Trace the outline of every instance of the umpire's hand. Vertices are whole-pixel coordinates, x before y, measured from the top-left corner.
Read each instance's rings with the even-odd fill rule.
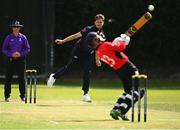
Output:
[[[21,54],[20,53],[16,51],[16,52],[13,53],[12,56],[14,59],[21,57]]]

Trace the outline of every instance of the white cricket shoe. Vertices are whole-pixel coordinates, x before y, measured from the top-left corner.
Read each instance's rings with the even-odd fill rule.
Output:
[[[87,94],[83,95],[82,101],[83,100],[85,102],[91,102],[91,99],[89,95]]]
[[[54,73],[52,73],[49,77],[48,82],[47,80],[47,85],[48,87],[52,87],[55,82],[56,79],[52,76],[54,76]]]

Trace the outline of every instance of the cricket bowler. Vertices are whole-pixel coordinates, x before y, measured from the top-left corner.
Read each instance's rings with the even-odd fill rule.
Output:
[[[64,66],[60,68],[54,73],[52,73],[49,77],[47,84],[47,86],[52,87],[56,79],[57,79],[61,77],[67,72],[68,72],[75,62],[78,61],[80,64],[83,71],[83,77],[82,75],[83,80],[82,89],[84,93],[82,99],[83,101],[87,102],[91,102],[91,99],[89,93],[88,95],[89,90],[91,75],[92,68],[94,55],[94,50],[88,47],[88,46],[85,42],[85,40],[84,40],[89,32],[96,32],[101,36],[101,40],[103,41],[105,40],[105,36],[103,30],[104,22],[105,18],[104,15],[100,14],[98,14],[95,16],[94,25],[85,27],[79,32],[74,34],[67,37],[62,40],[60,39],[56,39],[55,42],[60,45],[63,44],[64,44],[75,39],[76,39],[80,38],[75,45],[72,51],[71,57],[68,63]]]

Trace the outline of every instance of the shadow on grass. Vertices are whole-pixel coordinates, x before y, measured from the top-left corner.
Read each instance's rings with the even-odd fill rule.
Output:
[[[64,105],[48,105],[44,104],[40,104],[35,106],[42,107],[59,107]]]
[[[72,105],[68,104],[64,105],[60,105],[46,104],[39,104],[35,106],[40,107],[68,107],[77,106],[81,106],[85,107],[86,106],[90,106],[87,104],[80,104],[82,105],[76,104]],[[101,105],[95,104],[90,105],[92,106],[109,106],[114,104],[112,103],[107,103],[105,104],[99,104]]]
[[[94,119],[90,120],[89,119],[85,120],[86,119],[80,120],[75,119],[73,120],[54,120],[50,122],[62,123],[63,121],[63,123],[68,122],[111,122],[115,120],[107,119],[100,119],[92,120]]]

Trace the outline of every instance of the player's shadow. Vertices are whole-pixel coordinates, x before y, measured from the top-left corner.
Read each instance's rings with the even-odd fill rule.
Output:
[[[86,121],[85,119],[81,120],[75,120],[77,119],[73,120],[54,120],[54,122],[59,123],[72,122],[106,122],[115,121],[111,119],[98,119],[92,120],[94,119],[90,120],[87,119]]]
[[[38,104],[35,106],[42,107],[58,107],[71,106],[84,106],[84,104],[80,105],[79,104],[77,105],[52,105],[42,104]]]
[[[42,107],[58,107],[63,105],[52,105],[42,104],[38,104],[35,106]]]
[[[93,105],[93,103],[87,103],[87,102],[83,104],[65,104],[67,105],[61,104],[36,104],[36,106],[41,107],[58,107],[71,106],[82,106],[89,105],[89,104]],[[113,103],[111,103],[99,104],[99,105],[95,103],[95,106],[99,106],[106,105],[106,106],[113,105]]]

